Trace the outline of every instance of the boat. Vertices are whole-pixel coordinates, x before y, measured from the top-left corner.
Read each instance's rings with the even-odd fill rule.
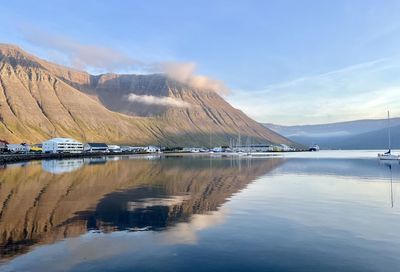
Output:
[[[388,110],[388,151],[384,153],[380,153],[378,154],[378,158],[381,160],[400,160],[400,155],[398,155],[392,154],[391,149],[391,139],[390,122],[390,114]]]
[[[399,155],[391,154],[391,150],[390,150],[387,152],[378,154],[378,158],[381,160],[400,160],[400,156]]]
[[[251,151],[251,140],[248,136],[247,138],[247,140],[246,144],[247,148],[247,152],[246,153],[247,157],[251,157],[252,156]]]
[[[314,146],[309,147],[309,151],[319,151],[320,149],[320,147],[316,144],[312,145]]]

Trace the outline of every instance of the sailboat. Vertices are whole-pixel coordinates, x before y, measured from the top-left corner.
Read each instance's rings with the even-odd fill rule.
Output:
[[[241,136],[239,131],[238,138],[238,146],[237,153],[235,153],[239,156],[241,156],[245,154],[242,150],[241,141]]]
[[[253,156],[252,155],[251,150],[251,140],[248,136],[247,139],[246,144],[247,150],[247,154],[245,154],[249,157]]]
[[[381,160],[399,160],[400,158],[400,156],[391,153],[391,140],[390,123],[390,115],[388,110],[388,150],[387,152],[378,154],[378,158]]]

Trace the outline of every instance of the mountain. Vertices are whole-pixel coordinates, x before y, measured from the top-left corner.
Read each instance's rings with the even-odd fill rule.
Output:
[[[311,125],[295,126],[283,126],[272,124],[263,124],[267,127],[285,136],[292,140],[305,145],[318,144],[321,148],[332,149],[386,149],[388,144],[387,127],[387,119],[373,119],[371,120],[360,120],[326,124]],[[391,128],[392,144],[393,148],[400,148],[400,134],[400,118],[392,118],[390,121]]]
[[[387,127],[383,129],[376,130],[367,132],[353,136],[347,137],[338,141],[330,143],[331,148],[338,149],[388,149],[388,132]],[[392,126],[391,129],[391,145],[392,149],[400,149],[400,126]]]
[[[0,43],[0,138],[13,142],[24,142],[33,143],[57,136],[74,138],[83,141],[103,141],[117,143],[136,144],[191,145],[203,145],[208,146],[211,138],[213,145],[228,144],[230,138],[236,138],[239,133],[244,137],[251,137],[254,142],[296,144],[251,119],[239,110],[234,108],[214,91],[197,88],[173,79],[163,74],[139,75],[128,75],[110,74],[94,75],[45,61],[25,52],[18,47]]]

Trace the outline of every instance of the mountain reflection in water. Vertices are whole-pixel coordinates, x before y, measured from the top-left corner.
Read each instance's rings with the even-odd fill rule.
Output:
[[[280,164],[283,160],[279,158],[244,161],[233,159],[187,158],[157,158],[150,160],[133,160],[123,156],[114,158],[115,161],[108,161],[104,158],[33,162],[25,165],[26,167],[8,166],[1,170],[0,181],[0,253],[2,258],[6,259],[29,251],[33,245],[53,243],[58,240],[80,235],[90,230],[109,232],[120,230],[161,230],[170,226],[196,218],[194,215],[215,211],[230,197],[241,190],[258,177],[266,174]]]

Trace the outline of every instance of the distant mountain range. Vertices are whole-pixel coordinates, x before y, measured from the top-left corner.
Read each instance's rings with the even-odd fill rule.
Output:
[[[268,128],[273,130],[296,142],[306,145],[318,144],[321,148],[328,149],[386,149],[388,145],[388,140],[387,119],[376,119],[372,120],[360,120],[327,124],[292,126],[284,126],[273,124],[263,124]],[[400,118],[393,118],[390,120],[391,128],[392,148],[400,148]]]
[[[70,137],[83,141],[101,141],[125,144],[159,144],[171,146],[194,145],[208,146],[211,140],[213,145],[228,144],[230,138],[237,137],[239,133],[244,137],[251,137],[254,142],[296,145],[291,141],[251,119],[239,110],[234,108],[215,91],[189,85],[173,79],[164,74],[136,75],[104,74],[95,76],[87,73],[45,61],[25,52],[17,46],[0,44],[0,138],[12,142],[36,143],[52,137]]]

